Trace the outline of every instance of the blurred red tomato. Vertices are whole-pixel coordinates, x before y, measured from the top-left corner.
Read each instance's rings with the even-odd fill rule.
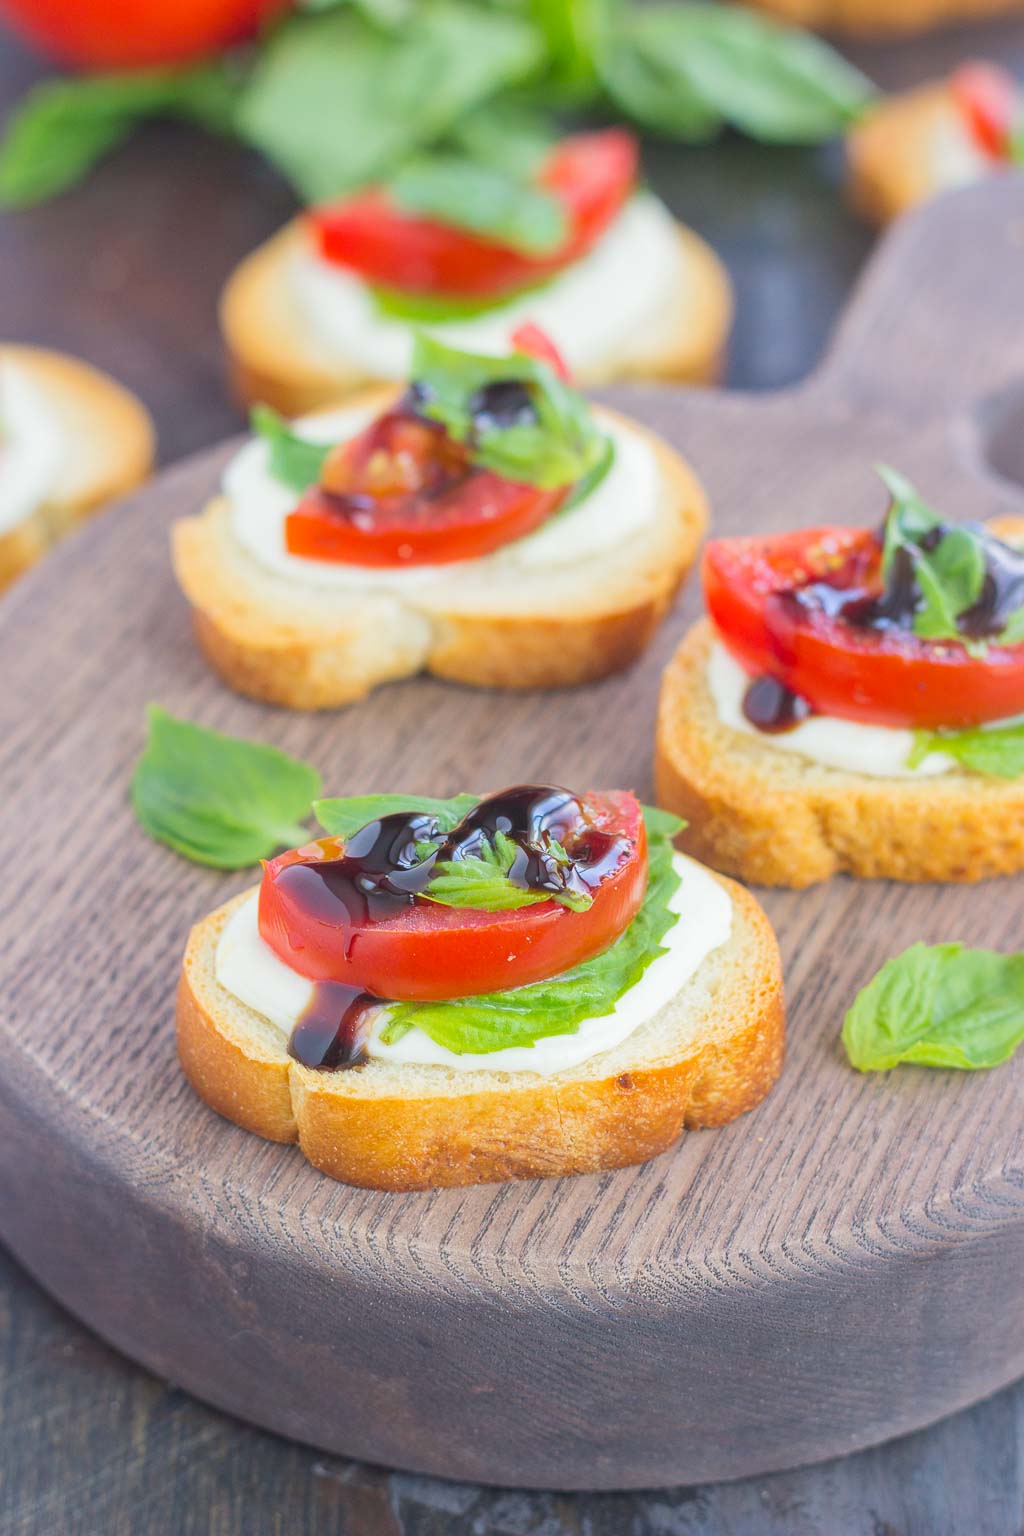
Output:
[[[89,69],[116,69],[187,62],[221,50],[254,34],[265,20],[289,7],[290,0],[0,0],[0,16],[31,43],[63,63]]]

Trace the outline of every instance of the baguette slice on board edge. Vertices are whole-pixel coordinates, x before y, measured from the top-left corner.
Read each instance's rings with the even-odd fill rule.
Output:
[[[134,396],[108,376],[68,355],[33,347],[0,343],[0,379],[6,362],[25,376],[46,406],[61,440],[62,463],[43,502],[21,521],[0,530],[0,590],[35,563],[63,536],[99,507],[143,482],[152,467],[155,434],[147,412]]]

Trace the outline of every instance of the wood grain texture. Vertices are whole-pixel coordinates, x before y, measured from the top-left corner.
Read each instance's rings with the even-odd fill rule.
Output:
[[[631,675],[565,695],[494,696],[427,681],[398,685],[339,715],[309,719],[258,707],[223,693],[198,657],[168,571],[163,524],[210,493],[224,449],[174,469],[140,499],[87,530],[17,588],[0,613],[0,757],[5,1070],[0,1082],[0,1145],[17,1148],[16,1177],[0,1184],[0,1229],[36,1276],[119,1347],[208,1400],[317,1445],[394,1465],[502,1484],[597,1488],[731,1477],[850,1450],[956,1409],[1024,1371],[1024,1136],[1020,1113],[1024,1059],[986,1076],[905,1071],[890,1078],[858,1078],[840,1057],[837,1026],[852,994],[885,958],[916,938],[1020,946],[1021,884],[911,889],[836,881],[809,894],[773,893],[768,901],[788,966],[791,1054],[780,1088],[759,1111],[637,1170],[558,1183],[393,1197],[346,1189],[322,1180],[293,1152],[258,1141],[214,1118],[189,1092],[175,1065],[170,1021],[175,972],[189,923],[250,879],[205,873],[147,842],[128,814],[125,793],[147,699],[220,728],[266,738],[315,761],[335,789],[488,787],[528,776],[647,789],[658,672],[698,606],[691,591]],[[702,468],[722,532],[877,516],[871,461],[892,459],[953,512],[988,515],[1021,507],[1021,488],[985,475],[977,407],[1024,379],[1024,337],[1004,322],[1024,301],[1024,185],[1008,179],[932,206],[887,239],[819,380],[774,398],[622,391],[611,397],[662,432]],[[870,357],[880,378],[877,410],[866,408]]]

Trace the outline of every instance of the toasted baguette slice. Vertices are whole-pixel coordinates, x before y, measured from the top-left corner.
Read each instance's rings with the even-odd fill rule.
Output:
[[[571,567],[508,572],[497,557],[454,565],[435,581],[396,593],[329,589],[267,572],[232,536],[227,502],[217,498],[201,516],[176,523],[172,535],[176,575],[194,610],[198,640],[211,663],[237,692],[296,709],[338,707],[360,698],[377,684],[424,670],[466,684],[510,688],[546,688],[577,685],[623,669],[643,651],[692,564],[708,518],[704,492],[683,459],[649,433],[661,473],[662,497],[657,516],[625,545],[588,556],[585,548]],[[389,391],[368,397],[377,406],[394,394]]]
[[[103,373],[75,359],[56,352],[5,343],[0,346],[0,371],[6,359],[30,380],[47,405],[65,445],[63,464],[51,494],[30,516],[10,528],[0,530],[0,589],[32,565],[61,537],[102,504],[140,484],[151,468],[154,449],[153,425],[146,411],[135,397]]]
[[[960,771],[929,779],[875,778],[825,767],[764,744],[721,723],[707,681],[707,666],[714,633],[706,618],[691,628],[665,672],[659,705],[654,778],[658,803],[688,820],[681,842],[687,852],[712,866],[758,884],[804,887],[843,871],[861,877],[916,881],[969,882],[1024,870],[1024,781],[1003,782]]]
[[[756,899],[740,887],[723,880],[734,904],[733,932],[727,943],[708,957],[671,1003],[617,1047],[557,1076],[402,1066],[372,1060],[354,1071],[313,1071],[290,1059],[282,1033],[223,989],[215,978],[215,949],[224,924],[246,895],[238,896],[196,926],[189,937],[179,984],[176,1019],[179,1057],[192,1088],[217,1112],[245,1129],[276,1142],[298,1142],[305,1156],[322,1171],[349,1184],[396,1191],[594,1172],[642,1162],[672,1146],[684,1129],[720,1126],[759,1103],[780,1072],[785,1034],[781,968],[774,932]]]
[[[1020,8],[1021,0],[749,0],[754,4],[796,25],[866,37],[883,37],[917,33],[942,26],[1004,14]]]
[[[286,227],[242,262],[228,281],[221,301],[221,322],[234,390],[244,403],[265,402],[289,416],[311,413],[380,382],[355,366],[348,366],[318,337],[296,303],[288,279],[287,268],[304,235],[299,222]],[[593,386],[624,378],[693,383],[713,382],[721,371],[732,314],[732,292],[726,271],[710,247],[689,229],[679,226],[679,294],[675,310],[665,315],[660,343],[652,352],[577,375],[580,385]]]
[[[953,146],[945,152],[956,154],[956,145],[967,137],[949,83],[939,80],[881,101],[848,133],[846,142],[849,199],[856,210],[873,223],[886,224],[907,210],[948,189],[987,174],[989,168],[980,152],[975,156],[966,142],[962,162],[959,156],[947,175],[941,169],[944,144]]]

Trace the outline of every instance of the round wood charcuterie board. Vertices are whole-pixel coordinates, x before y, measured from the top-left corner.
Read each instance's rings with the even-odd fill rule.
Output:
[[[208,1401],[277,1431],[356,1457],[473,1481],[572,1488],[646,1486],[739,1476],[837,1454],[928,1422],[1024,1373],[1024,1056],[993,1073],[856,1075],[839,1051],[839,1023],[853,995],[884,959],[918,939],[1022,946],[1024,880],[957,888],[835,881],[806,892],[767,892],[787,971],[791,1042],[784,1077],[765,1105],[722,1131],[696,1133],[652,1164],[599,1177],[407,1195],[351,1190],[317,1175],[296,1150],[262,1142],[214,1116],[188,1089],[175,1062],[171,1013],[176,972],[188,926],[253,878],[203,871],[144,838],[126,802],[147,700],[216,727],[274,742],[318,764],[330,793],[402,788],[438,794],[535,778],[648,790],[659,672],[700,604],[691,585],[640,667],[601,685],[553,696],[476,692],[424,679],[383,689],[355,709],[313,717],[260,707],[228,694],[202,664],[168,566],[166,525],[212,489],[227,448],[182,465],[76,537],[11,592],[0,608],[0,907],[3,1067],[0,1076],[0,1232],[43,1285],[125,1352]],[[891,461],[951,513],[979,516],[1024,505],[1024,178],[1006,178],[937,203],[888,235],[819,374],[799,389],[768,397],[642,389],[613,396],[686,452],[707,482],[721,533],[877,517],[882,505],[871,462]]]

